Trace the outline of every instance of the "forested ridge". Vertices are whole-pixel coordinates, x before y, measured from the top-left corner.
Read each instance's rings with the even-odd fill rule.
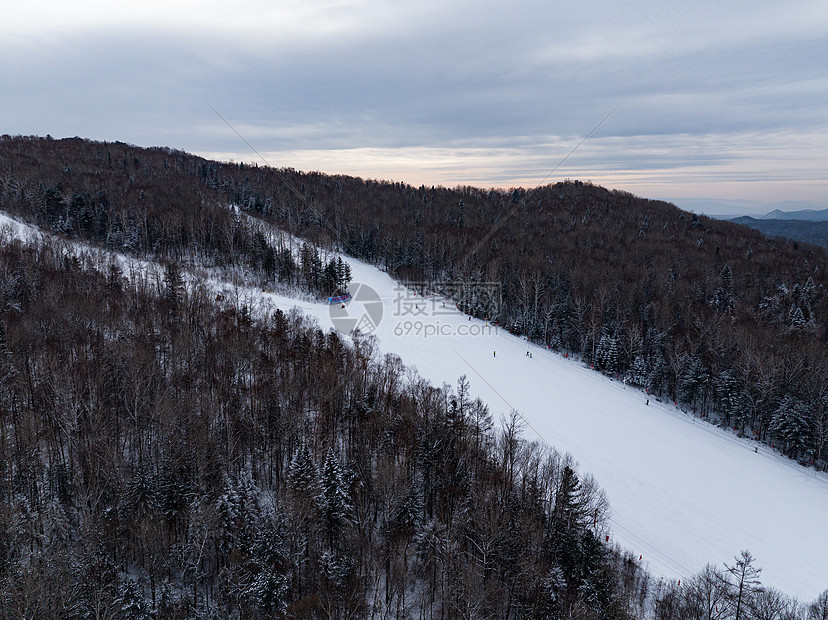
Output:
[[[499,301],[464,299],[466,312],[491,319],[537,343],[578,354],[600,371],[615,375],[744,434],[760,439],[807,465],[826,469],[828,432],[828,311],[825,250],[768,237],[748,228],[683,212],[674,206],[574,181],[525,190],[501,191],[462,187],[447,189],[211,161],[169,149],[145,149],[125,144],[5,136],[0,142],[0,193],[5,208],[50,229],[111,247],[179,259],[195,254],[219,264],[241,263],[264,271],[270,280],[287,276],[274,250],[253,234],[246,235],[226,208],[228,203],[324,246],[329,244],[384,268],[406,282],[496,283],[501,293]]]
[[[460,617],[472,614],[502,617],[634,617],[650,581],[632,559],[605,547],[599,539],[606,509],[602,493],[589,478],[579,479],[570,460],[521,440],[519,418],[509,417],[503,432],[495,433],[487,406],[468,397],[468,382],[462,377],[455,388],[430,386],[391,355],[380,359],[370,338],[346,345],[334,331],[324,333],[299,314],[272,313],[255,319],[243,308],[217,304],[203,282],[185,284],[176,268],[168,268],[162,280],[137,273],[126,279],[117,262],[78,252],[52,241],[4,241],[0,253],[4,282],[0,345],[0,476],[0,615],[5,618],[394,617]]]
[[[591,479],[578,476],[572,460],[521,440],[519,418],[508,415],[498,431],[485,404],[469,399],[467,380],[434,388],[393,357],[379,358],[369,337],[349,344],[295,314],[254,314],[244,305],[216,301],[208,285],[180,273],[190,262],[251,270],[261,282],[286,282],[325,294],[345,279],[342,267],[325,265],[308,246],[298,263],[227,207],[229,203],[323,245],[335,243],[412,281],[481,280],[501,282],[503,295],[497,308],[467,308],[555,346],[578,352],[607,372],[629,373],[638,358],[662,354],[666,376],[649,388],[684,399],[685,378],[670,380],[669,343],[737,342],[744,324],[784,337],[773,359],[786,372],[784,384],[756,341],[753,362],[770,370],[768,438],[784,399],[797,399],[803,410],[822,387],[814,374],[824,333],[821,251],[771,246],[751,232],[742,262],[728,258],[733,284],[711,259],[716,278],[705,284],[687,281],[708,264],[690,254],[658,288],[656,272],[665,259],[653,249],[650,298],[641,315],[623,312],[635,295],[601,271],[587,297],[588,268],[573,254],[585,247],[614,266],[630,248],[654,229],[684,231],[703,240],[696,250],[719,239],[719,255],[737,246],[741,227],[730,237],[673,208],[573,182],[542,188],[526,199],[547,196],[553,206],[536,205],[534,225],[519,193],[434,189],[210,162],[181,152],[85,141],[4,137],[0,142],[0,208],[63,236],[165,262],[163,278],[122,272],[119,263],[50,239],[25,244],[5,238],[0,248],[0,616],[12,618],[408,617],[587,618],[826,618],[828,593],[807,608],[771,589],[760,589],[750,556],[741,556],[727,572],[711,566],[685,583],[656,583],[624,552],[603,545],[604,496]],[[577,206],[593,197],[653,210],[631,243],[620,224],[587,235],[589,218],[569,219],[571,238],[539,223],[556,221],[555,194]],[[752,290],[764,290],[764,278],[806,278],[797,293],[805,326],[748,307],[745,267],[755,276]],[[671,308],[672,319],[686,322],[663,332],[657,349],[644,348],[653,327],[641,332],[635,357],[625,347],[635,328],[661,316],[664,295],[708,288],[713,298],[691,298],[711,321],[709,330],[688,308]],[[719,391],[713,373],[688,402],[710,414]],[[465,265],[463,252],[480,242],[498,219],[517,206],[517,211]],[[555,237],[558,250],[540,259],[525,239],[538,239],[539,252]],[[602,222],[614,209],[582,206]],[[681,244],[656,235],[660,253]],[[539,333],[537,309],[566,313],[546,315]],[[818,444],[813,433],[799,456]]]

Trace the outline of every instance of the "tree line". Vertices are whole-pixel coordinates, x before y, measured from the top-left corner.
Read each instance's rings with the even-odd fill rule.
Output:
[[[487,406],[471,397],[464,376],[455,386],[432,387],[392,356],[380,358],[370,337],[347,344],[334,332],[324,333],[303,316],[275,311],[254,316],[241,305],[218,304],[205,283],[182,278],[177,266],[168,266],[161,279],[134,270],[126,277],[119,263],[51,241],[5,242],[0,247],[0,273],[4,274],[0,318],[0,617],[28,618],[389,617],[456,617],[464,615],[519,617],[566,617],[634,617],[629,609],[648,582],[643,572],[599,539],[607,506],[602,493],[590,478],[577,475],[572,459],[523,441],[516,414],[496,433]]]
[[[346,281],[346,267],[320,257],[316,245],[334,244],[414,282],[498,282],[502,294],[493,307],[466,308],[545,344],[579,353],[598,368],[737,423],[768,440],[788,437],[780,448],[824,466],[819,421],[820,380],[824,253],[760,238],[748,239],[742,263],[731,258],[742,229],[716,230],[717,223],[589,185],[567,182],[532,193],[434,189],[210,162],[181,152],[84,141],[0,138],[0,196],[2,208],[68,237],[168,262],[163,278],[152,278],[48,242],[2,244],[0,444],[3,614],[12,617],[271,617],[607,617],[747,617],[769,591],[755,587],[720,616],[699,615],[694,587],[704,573],[683,584],[656,583],[628,556],[601,541],[602,496],[592,480],[578,478],[572,461],[521,440],[517,415],[496,432],[485,405],[469,401],[464,379],[454,388],[429,386],[394,358],[378,359],[369,338],[350,345],[293,315],[252,316],[249,307],[216,304],[208,286],[180,277],[189,262],[253,273],[264,286],[285,282],[322,294]],[[623,223],[652,208],[635,241],[656,237],[637,249],[646,264],[627,266]],[[258,220],[271,220],[316,243],[271,239]],[[695,250],[719,241],[714,279],[696,278],[708,265]],[[787,617],[823,617],[776,592]],[[555,235],[556,195],[569,208],[568,231]],[[725,602],[734,600],[732,574],[714,570]],[[266,269],[267,246],[285,258],[286,271]],[[627,289],[606,274],[628,274]],[[534,225],[525,217],[537,198]],[[670,260],[676,247],[690,258]],[[768,333],[779,340],[768,354]],[[685,244],[687,233],[703,241]]]
[[[766,236],[742,226],[684,212],[674,206],[575,181],[512,191],[433,187],[211,161],[167,148],[144,149],[127,144],[3,136],[0,140],[0,195],[5,209],[69,237],[90,240],[108,247],[184,261],[197,258],[218,265],[256,270],[269,280],[311,279],[323,294],[330,294],[330,278],[302,275],[291,262],[297,255],[255,234],[255,221],[265,219],[321,247],[334,247],[384,268],[401,280],[422,285],[449,283],[455,291],[481,282],[497,284],[499,298],[459,299],[466,312],[491,319],[539,344],[578,355],[597,370],[625,380],[744,435],[766,443],[808,466],[828,468],[828,394],[823,378],[828,368],[828,306],[825,250],[800,243]]]
[[[182,278],[178,265],[168,265],[161,278],[136,269],[125,274],[119,261],[53,241],[19,242],[3,238],[0,247],[0,534],[0,618],[303,618],[390,617],[607,618],[739,618],[781,618],[824,618],[827,593],[809,608],[758,584],[751,559],[747,590],[735,579],[709,568],[685,584],[656,581],[629,554],[607,545],[603,537],[608,506],[601,490],[589,476],[580,476],[572,459],[521,438],[521,416],[511,411],[496,431],[489,408],[469,395],[468,380],[434,388],[392,355],[380,356],[371,337],[358,337],[349,345],[333,331],[325,333],[301,314],[266,310],[254,316],[245,306],[217,302],[205,282]],[[713,595],[719,615],[703,616],[700,595],[712,574],[717,577]],[[771,604],[788,615],[756,615]]]

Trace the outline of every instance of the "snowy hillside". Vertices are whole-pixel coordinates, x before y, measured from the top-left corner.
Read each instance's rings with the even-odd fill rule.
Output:
[[[395,353],[434,383],[452,382],[465,373],[471,383],[472,393],[487,402],[496,418],[515,407],[527,422],[526,438],[538,439],[575,456],[584,472],[592,473],[607,493],[612,509],[612,536],[624,547],[643,556],[643,561],[655,575],[683,580],[710,563],[730,562],[743,549],[749,549],[763,569],[762,582],[809,601],[828,586],[828,536],[824,535],[828,514],[828,477],[803,468],[755,443],[737,438],[678,410],[672,403],[648,402],[645,393],[609,379],[557,354],[528,344],[519,338],[443,306],[443,301],[415,295],[375,268],[348,257],[353,270],[352,292],[364,283],[380,295],[383,314],[374,333],[383,353]],[[342,309],[273,296],[273,301],[284,310],[294,307],[317,317],[323,330],[333,326],[331,315]],[[356,322],[364,312],[374,315],[370,300],[360,305],[359,296],[346,310]]]
[[[468,376],[473,394],[488,403],[495,418],[515,408],[528,423],[524,434],[575,456],[583,473],[592,473],[608,495],[612,510],[611,525],[614,540],[635,553],[656,576],[684,580],[708,563],[730,562],[743,549],[749,549],[763,569],[762,581],[806,601],[814,598],[828,586],[828,540],[825,530],[828,507],[828,477],[803,468],[761,447],[697,420],[672,405],[651,400],[642,392],[608,379],[571,360],[529,344],[503,331],[465,316],[438,297],[425,298],[405,289],[376,268],[350,258],[354,298],[345,308],[250,290],[245,292],[286,310],[295,307],[316,318],[323,329],[361,325],[373,327],[381,352],[397,354],[435,384],[454,383],[460,375]],[[33,236],[32,230],[0,215],[0,224],[18,236]]]

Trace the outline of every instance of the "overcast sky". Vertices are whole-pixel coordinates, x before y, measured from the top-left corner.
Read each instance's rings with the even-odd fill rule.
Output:
[[[767,201],[798,200],[828,204],[828,2],[639,0],[635,2],[442,0],[433,2],[373,1],[177,2],[114,3],[110,2],[48,3],[25,1],[6,4],[0,25],[0,132],[127,141],[142,146],[164,145],[224,160],[258,161],[258,156],[214,113],[212,105],[270,164],[432,185],[535,186],[606,116],[598,128],[546,181],[576,178],[654,198],[710,197]]]

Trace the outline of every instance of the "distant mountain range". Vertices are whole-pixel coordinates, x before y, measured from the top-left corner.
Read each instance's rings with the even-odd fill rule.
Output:
[[[785,237],[792,240],[828,248],[828,211],[820,211],[787,213],[775,211],[761,219],[745,216],[731,219],[730,221],[750,227],[759,231],[769,237]],[[823,217],[823,220],[807,220],[803,217],[795,218],[781,219],[786,216],[804,214],[810,214]]]
[[[809,209],[794,211],[784,211],[779,209],[775,209],[760,219],[769,220],[791,220],[817,222],[823,222],[828,221],[828,209],[817,210]]]
[[[681,208],[718,219],[731,221],[758,230],[768,237],[785,237],[796,242],[802,242],[828,248],[828,209],[821,203],[801,201],[787,201],[772,203],[757,201],[690,198],[669,200]]]
[[[737,217],[746,216],[764,220],[789,220],[828,221],[828,204],[809,201],[793,201],[767,202],[748,200],[737,200],[697,198],[681,198],[679,199],[664,199],[683,209],[719,219],[731,219]]]

